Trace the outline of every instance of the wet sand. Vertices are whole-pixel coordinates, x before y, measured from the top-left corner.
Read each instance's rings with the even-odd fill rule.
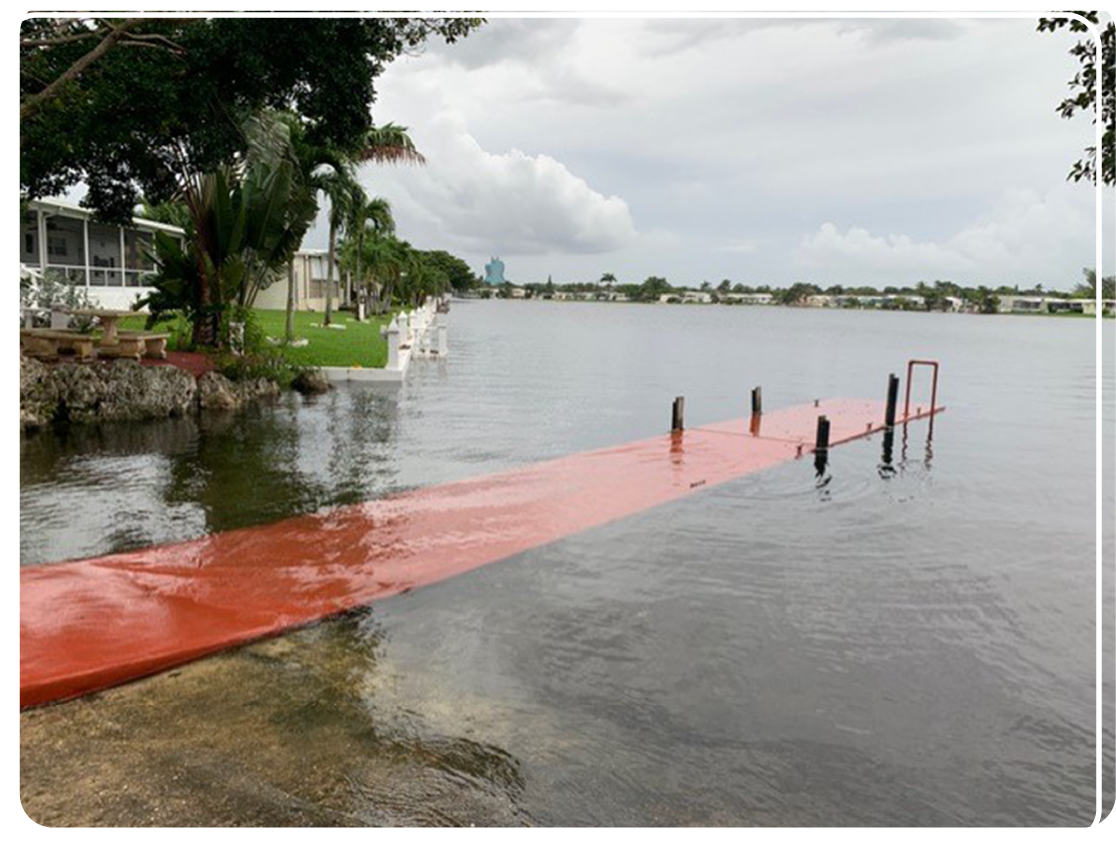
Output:
[[[356,615],[257,643],[89,697],[22,712],[20,797],[25,811],[38,823],[49,826],[216,826],[517,825],[531,823],[514,805],[523,784],[518,763],[504,752],[464,736],[447,736],[419,726],[415,717],[384,724],[367,702],[376,669],[376,641],[361,633]]]

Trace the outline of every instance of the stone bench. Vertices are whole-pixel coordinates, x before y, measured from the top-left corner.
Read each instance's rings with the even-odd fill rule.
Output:
[[[121,330],[117,332],[117,340],[138,340],[144,343],[143,357],[159,359],[167,358],[166,349],[169,333],[160,333],[141,331],[125,331]]]
[[[129,358],[139,361],[145,349],[145,342],[139,338],[122,336],[118,335],[115,343],[107,344],[102,341],[98,342],[96,348],[98,357],[105,358]]]
[[[22,329],[21,334],[21,342],[27,355],[42,361],[53,361],[58,359],[60,352],[71,352],[80,360],[92,360],[95,356],[94,350],[96,342],[93,336],[71,331],[43,329]]]

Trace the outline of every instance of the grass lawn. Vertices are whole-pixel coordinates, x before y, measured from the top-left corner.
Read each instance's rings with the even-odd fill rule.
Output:
[[[285,348],[292,363],[310,366],[332,366],[378,368],[385,366],[387,359],[387,343],[380,333],[380,327],[390,321],[391,314],[357,323],[349,312],[334,312],[333,319],[334,325],[345,326],[345,330],[321,327],[323,314],[319,312],[295,312],[295,336],[310,341],[306,346]],[[255,310],[255,315],[264,334],[271,338],[284,338],[286,316],[285,311]]]
[[[321,327],[323,314],[319,312],[295,312],[295,338],[306,338],[310,343],[301,347],[281,347],[293,363],[308,366],[335,366],[377,368],[385,366],[387,359],[387,343],[380,333],[380,327],[391,321],[391,314],[359,322],[355,321],[350,313],[334,311],[333,324],[345,326],[344,330]],[[255,310],[254,314],[264,335],[279,339],[284,338],[286,313],[279,310]],[[179,347],[177,335],[180,331],[185,342],[190,330],[183,320],[177,328],[175,319],[158,324],[153,330],[173,333],[167,347],[173,350]],[[127,317],[119,322],[119,328],[127,330],[143,330],[145,323],[145,317]]]

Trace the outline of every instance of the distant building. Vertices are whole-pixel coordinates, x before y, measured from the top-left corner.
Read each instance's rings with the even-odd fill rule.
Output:
[[[672,293],[664,294],[660,295],[659,302],[664,303],[709,304],[713,301],[711,293],[702,291],[695,291],[680,289]]]
[[[808,295],[805,300],[805,306],[817,308],[821,307],[840,307],[840,303],[838,298],[834,296],[822,294]]]
[[[324,311],[329,277],[328,251],[320,249],[306,249],[297,251],[292,259],[295,287],[294,308],[301,311]],[[276,280],[258,293],[255,302],[255,308],[269,310],[285,310],[289,293],[289,274],[284,268],[277,276]],[[342,284],[339,260],[335,255],[332,288],[332,297],[335,306],[342,302]]]
[[[505,268],[505,264],[497,257],[492,257],[491,261],[485,265],[485,276],[484,283],[491,285],[503,285],[506,281],[504,276]]]
[[[719,294],[719,298],[722,303],[735,303],[753,305],[768,305],[772,303],[774,297],[769,293],[741,293],[729,292],[731,293]]]
[[[999,295],[999,313],[1039,313],[1043,314],[1063,312],[1080,313],[1090,315],[1096,315],[1096,304],[1094,299],[1077,299],[1054,297],[1018,295]],[[1104,300],[1104,307],[1106,314],[1110,309],[1110,300]]]

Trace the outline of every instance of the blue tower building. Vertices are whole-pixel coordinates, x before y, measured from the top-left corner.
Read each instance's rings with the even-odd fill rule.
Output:
[[[492,257],[491,261],[485,265],[485,283],[492,285],[502,285],[506,281],[504,276],[505,264],[497,257]]]

